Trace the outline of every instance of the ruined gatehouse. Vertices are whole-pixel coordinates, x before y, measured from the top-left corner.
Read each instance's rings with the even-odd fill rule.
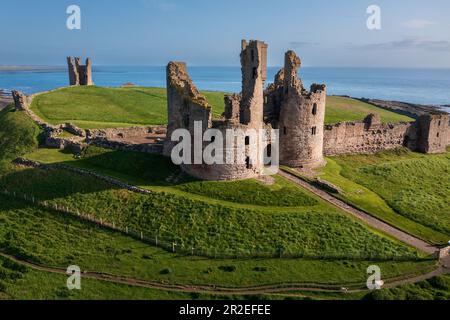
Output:
[[[67,59],[69,78],[69,82],[71,86],[89,86],[94,84],[92,78],[92,66],[91,59],[87,58],[84,66],[81,63],[81,58],[77,57],[68,57]]]
[[[359,122],[347,122],[330,125],[325,125],[326,100],[327,96],[325,84],[313,84],[307,91],[298,75],[301,61],[294,51],[288,51],[285,55],[285,66],[276,74],[274,82],[265,89],[265,82],[267,78],[267,43],[253,40],[248,42],[243,39],[241,54],[242,80],[242,93],[225,96],[225,111],[221,120],[213,120],[211,107],[195,86],[187,73],[186,64],[179,62],[170,62],[167,69],[168,117],[169,121],[167,135],[164,148],[164,154],[170,157],[175,143],[171,139],[173,131],[183,128],[194,134],[194,124],[197,120],[202,122],[201,134],[211,128],[224,131],[228,128],[241,129],[243,133],[248,128],[278,129],[279,147],[279,163],[290,167],[314,169],[325,165],[324,156],[348,154],[371,153],[405,147],[415,151],[426,153],[443,153],[450,144],[450,124],[449,113],[435,112],[419,116],[416,121],[391,124],[383,124],[379,116],[371,114]],[[244,164],[202,164],[182,165],[182,170],[195,177],[207,180],[232,180],[258,177],[264,170],[265,163],[247,160]],[[223,147],[224,157],[234,154],[237,139],[248,139],[245,134],[226,138]],[[259,149],[271,149],[275,137],[266,135],[258,140],[263,142]],[[204,143],[200,146],[203,150],[209,143]]]

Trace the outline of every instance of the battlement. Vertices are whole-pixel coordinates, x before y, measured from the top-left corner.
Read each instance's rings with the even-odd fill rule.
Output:
[[[85,65],[81,65],[81,58],[77,57],[67,57],[68,70],[69,74],[69,81],[71,86],[89,86],[94,84],[92,80],[92,66],[91,61],[88,57],[86,60]]]

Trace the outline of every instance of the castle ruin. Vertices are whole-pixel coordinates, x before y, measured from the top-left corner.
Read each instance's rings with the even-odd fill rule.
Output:
[[[195,122],[201,121],[200,135],[209,129],[219,130],[226,138],[222,146],[223,158],[236,157],[238,141],[245,141],[246,148],[250,144],[246,129],[264,129],[268,133],[272,129],[278,129],[279,137],[265,133],[257,139],[263,145],[258,145],[258,150],[264,149],[266,154],[272,152],[272,144],[279,138],[279,157],[279,164],[291,167],[313,169],[325,165],[324,156],[330,156],[348,154],[372,153],[404,147],[423,153],[443,153],[450,144],[450,114],[438,112],[422,115],[414,122],[403,122],[392,124],[383,124],[379,115],[370,114],[361,122],[345,122],[325,126],[326,100],[327,96],[325,84],[314,84],[307,91],[298,75],[298,70],[301,66],[301,61],[294,51],[288,51],[285,55],[285,66],[276,74],[274,82],[265,89],[265,82],[267,78],[267,46],[264,42],[252,40],[248,42],[243,39],[241,49],[242,93],[225,96],[225,111],[221,120],[212,120],[212,109],[204,96],[200,94],[187,73],[186,64],[179,62],[170,62],[167,68],[168,117],[169,121],[166,139],[164,145],[164,155],[170,157],[175,145],[171,138],[174,131],[178,129],[187,129],[192,136],[196,133]],[[233,180],[259,177],[263,173],[266,164],[254,158],[249,158],[246,150],[246,161],[242,164],[214,164],[196,163],[194,158],[190,164],[182,164],[181,167],[184,172],[203,180]],[[197,148],[204,150],[209,142],[198,145],[192,144],[191,158]],[[239,129],[233,137],[226,136],[225,129]]]
[[[92,66],[91,61],[88,57],[84,65],[81,64],[81,58],[77,57],[68,57],[67,60],[70,86],[88,86],[93,85],[92,76]]]
[[[226,108],[223,119],[212,121],[212,108],[207,102],[205,97],[201,95],[188,75],[185,64],[180,62],[169,62],[167,69],[168,123],[167,136],[164,148],[164,154],[170,157],[175,144],[171,139],[174,131],[178,129],[187,129],[192,136],[199,135],[203,136],[208,129],[213,129],[220,132],[224,138],[220,147],[222,152],[220,164],[207,164],[195,158],[196,147],[203,151],[210,142],[214,142],[215,137],[211,136],[209,142],[203,142],[198,146],[192,142],[191,164],[182,164],[181,167],[183,171],[197,178],[205,180],[233,180],[259,177],[264,169],[264,164],[258,156],[249,153],[249,144],[257,144],[257,149],[262,150],[271,145],[273,137],[264,133],[272,128],[264,123],[264,84],[267,77],[267,45],[259,41],[242,41],[242,50],[241,55],[243,86],[241,94],[225,97]],[[247,136],[248,129],[253,129],[261,136]],[[201,128],[195,128],[195,122],[201,122]],[[236,131],[230,137],[228,128]],[[239,148],[245,144],[245,151]]]

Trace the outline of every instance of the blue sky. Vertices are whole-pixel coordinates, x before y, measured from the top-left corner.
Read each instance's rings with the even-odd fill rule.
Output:
[[[269,66],[282,66],[284,51],[294,49],[301,56],[304,66],[421,67],[450,68],[450,1],[446,0],[314,0],[159,0],[44,0],[40,1],[18,0],[0,0],[0,28],[2,35],[0,50],[0,65],[63,65],[67,55],[91,56],[97,65],[164,65],[170,60],[186,61],[190,66],[238,66],[241,38],[263,40],[269,44]],[[80,5],[82,16],[82,30],[68,30],[66,26],[66,8],[73,4]],[[371,3],[381,7],[382,30],[371,31],[366,28],[367,15],[366,10]]]

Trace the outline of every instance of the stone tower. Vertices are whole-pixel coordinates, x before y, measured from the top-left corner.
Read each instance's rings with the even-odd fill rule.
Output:
[[[250,42],[242,40],[241,62],[242,74],[242,93],[240,111],[240,123],[256,128],[262,126],[264,113],[264,84],[267,78],[267,49],[268,47],[264,42],[251,40]]]
[[[85,65],[81,65],[81,59],[77,57],[68,57],[67,59],[69,76],[70,86],[80,86],[78,85],[88,86],[93,85],[92,76],[92,67],[91,60],[88,58]]]
[[[429,114],[420,116],[417,121],[418,133],[418,137],[417,150],[424,153],[442,153],[446,152],[447,143],[449,126],[450,116],[449,114],[441,113],[443,114]]]
[[[285,56],[285,60],[283,90],[283,97],[281,102],[278,126],[280,131],[280,163],[289,166],[297,168],[311,168],[323,166],[325,163],[323,155],[324,125],[326,104],[326,85],[313,84],[309,92],[305,90],[301,81],[298,76],[297,72],[301,65],[299,57],[292,51],[288,51]]]

